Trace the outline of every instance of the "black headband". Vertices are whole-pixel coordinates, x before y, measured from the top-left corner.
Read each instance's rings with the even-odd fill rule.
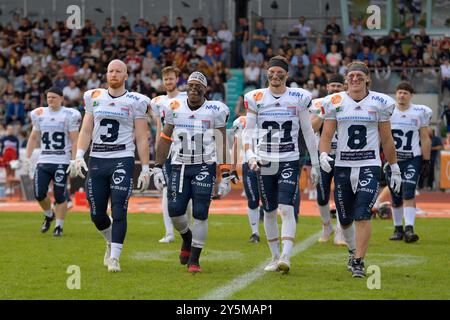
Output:
[[[344,84],[345,81],[343,76],[340,74],[335,74],[331,75],[328,81],[328,84],[333,83],[339,83]]]
[[[269,62],[268,69],[275,66],[281,67],[283,69],[287,72],[289,71],[289,67],[287,63],[284,61],[280,59],[271,59]]]
[[[346,72],[346,74],[353,71],[360,71],[366,74],[367,75],[369,75],[369,71],[368,67],[364,64],[351,64],[348,68]]]

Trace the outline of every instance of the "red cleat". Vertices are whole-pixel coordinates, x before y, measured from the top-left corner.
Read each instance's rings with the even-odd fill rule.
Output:
[[[193,264],[188,266],[188,272],[191,273],[198,273],[202,272],[202,270],[200,266],[199,265],[195,265]]]
[[[188,262],[190,254],[190,251],[185,250],[181,250],[179,257],[180,262],[182,265],[186,265]]]

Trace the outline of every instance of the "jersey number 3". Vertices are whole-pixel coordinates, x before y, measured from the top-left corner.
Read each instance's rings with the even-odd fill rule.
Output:
[[[118,121],[113,119],[102,119],[100,123],[100,126],[105,127],[107,127],[107,131],[105,135],[100,135],[100,138],[102,142],[113,142],[117,140],[118,139],[119,131],[119,127],[120,125]]]

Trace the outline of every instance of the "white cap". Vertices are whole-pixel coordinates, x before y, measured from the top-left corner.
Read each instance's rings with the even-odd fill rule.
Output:
[[[206,78],[201,72],[195,71],[189,77],[187,82],[196,81],[200,83],[206,87],[207,87],[207,80]]]

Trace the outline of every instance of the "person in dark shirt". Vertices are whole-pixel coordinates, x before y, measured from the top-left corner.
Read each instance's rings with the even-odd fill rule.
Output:
[[[443,144],[441,138],[435,134],[435,130],[431,128],[430,132],[431,140],[431,149],[430,162],[431,162],[429,174],[427,179],[420,179],[419,183],[419,187],[422,188],[426,183],[426,187],[432,190],[434,182],[435,174],[436,163],[439,153],[443,148]]]
[[[450,145],[450,104],[446,105],[442,114],[441,113],[441,118],[445,117],[446,119],[446,124],[447,136],[447,140],[446,144],[449,145]]]

